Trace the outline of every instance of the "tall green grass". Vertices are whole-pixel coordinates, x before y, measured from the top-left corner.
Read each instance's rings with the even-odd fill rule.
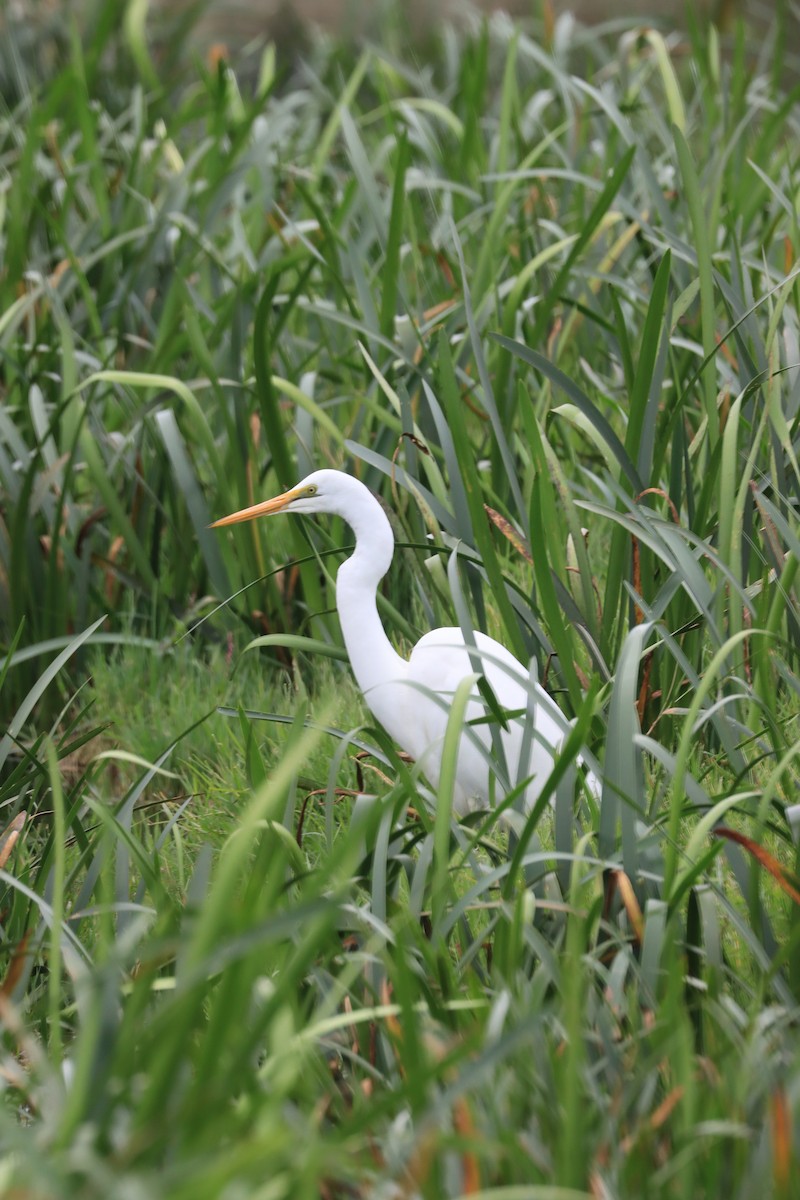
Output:
[[[712,26],[680,39],[628,23],[590,32],[560,21],[547,38],[500,19],[442,32],[428,62],[409,57],[390,23],[385,44],[358,51],[322,39],[285,75],[268,48],[255,72],[185,60],[159,79],[139,5],[122,22],[109,3],[88,40],[65,38],[50,76],[15,31],[4,49],[0,163],[10,182],[0,208],[4,268],[0,276],[0,550],[2,902],[0,1181],[33,1194],[211,1196],[792,1196],[798,1149],[798,848],[791,821],[798,785],[798,235],[795,198],[796,93],[780,82],[780,47],[767,38],[753,57],[742,28],[723,46]],[[532,665],[576,725],[540,805],[453,821],[448,800],[456,726],[435,797],[379,731],[352,717],[332,584],[350,535],[340,522],[251,524],[219,536],[207,524],[325,463],[354,471],[389,502],[400,549],[379,604],[398,645],[441,623],[486,628]],[[144,652],[172,678],[144,733],[129,689],[157,691],[133,663]],[[583,746],[600,761],[602,797],[575,795],[573,761]],[[247,666],[231,684],[219,662],[245,649],[269,676],[262,691]],[[212,778],[217,816],[198,819],[192,807],[197,777]],[[127,731],[110,795],[106,750],[116,725]]]

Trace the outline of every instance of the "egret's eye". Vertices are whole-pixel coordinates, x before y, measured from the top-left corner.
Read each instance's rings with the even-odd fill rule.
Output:
[[[308,496],[312,496],[316,494],[318,490],[317,485],[309,485],[305,490],[305,494]]]

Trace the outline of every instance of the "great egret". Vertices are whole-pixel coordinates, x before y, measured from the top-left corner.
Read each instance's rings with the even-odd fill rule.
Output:
[[[440,628],[423,635],[405,661],[392,646],[379,617],[376,600],[377,586],[393,562],[394,540],[391,525],[380,504],[364,484],[341,471],[325,469],[315,471],[289,491],[213,522],[215,528],[278,513],[325,513],[339,515],[352,529],[356,539],[354,553],[339,567],[336,582],[337,611],[353,674],[373,715],[402,749],[415,759],[433,787],[438,788],[444,737],[453,696],[464,677],[483,675],[502,710],[517,714],[502,726],[496,723],[511,786],[529,779],[523,794],[526,809],[534,803],[550,773],[570,725],[555,703],[504,646],[481,632],[474,633],[474,646],[469,646],[460,627]],[[460,814],[502,798],[503,788],[490,786],[493,737],[487,706],[475,685],[468,702],[458,748],[453,803]],[[596,794],[598,782],[589,774],[587,784]]]

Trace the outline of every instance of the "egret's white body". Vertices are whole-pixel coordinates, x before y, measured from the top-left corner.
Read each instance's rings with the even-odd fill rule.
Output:
[[[460,627],[439,628],[421,637],[407,661],[396,652],[385,632],[377,608],[377,586],[390,567],[395,548],[391,526],[380,504],[362,483],[342,472],[324,469],[312,473],[290,491],[215,522],[217,527],[279,512],[328,513],[340,516],[355,533],[355,551],[339,568],[336,583],[337,608],[346,649],[357,683],[371,712],[397,744],[416,761],[434,788],[438,786],[450,705],[459,684],[468,676],[484,675],[502,711],[528,714],[510,719],[505,730],[497,724],[511,787],[527,779],[523,797],[526,809],[532,805],[549,776],[569,725],[555,703],[505,647],[481,632],[474,633],[474,647],[468,647]],[[492,785],[492,724],[486,721],[487,707],[475,684],[468,702],[457,754],[453,804],[458,813],[502,799],[505,788]],[[595,792],[597,783],[590,775],[589,786]]]

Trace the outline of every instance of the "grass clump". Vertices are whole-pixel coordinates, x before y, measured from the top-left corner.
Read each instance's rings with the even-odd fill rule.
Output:
[[[11,183],[2,212],[4,269],[0,277],[0,556],[2,888],[0,1181],[34,1195],[497,1196],[792,1196],[798,1147],[798,853],[793,821],[798,775],[798,304],[793,159],[796,113],[779,44],[766,38],[753,57],[742,26],[723,47],[713,26],[681,41],[632,22],[589,33],[565,22],[541,38],[502,19],[442,33],[423,64],[394,40],[358,51],[320,40],[284,79],[268,49],[255,76],[224,60],[156,78],[137,6],[123,27],[108,4],[92,38],[61,43],[50,75],[20,47],[0,126],[0,164]],[[387,499],[401,548],[379,599],[386,626],[401,647],[435,624],[469,623],[501,637],[553,690],[601,767],[602,796],[575,799],[564,754],[549,804],[527,816],[478,814],[458,823],[364,714],[342,661],[332,580],[349,538],[341,523],[246,525],[222,537],[208,522],[295,481],[318,464],[346,466]]]

